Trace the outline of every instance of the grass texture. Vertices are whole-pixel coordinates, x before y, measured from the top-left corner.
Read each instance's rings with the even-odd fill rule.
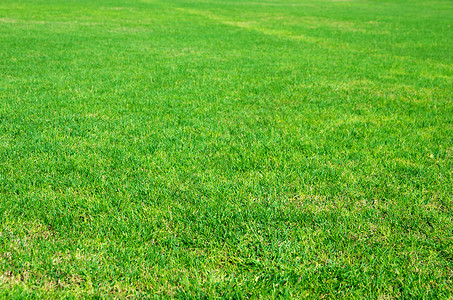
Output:
[[[227,298],[234,299],[261,298],[450,299],[453,294],[453,2],[432,0],[343,0],[170,0],[4,0],[0,2],[0,298]]]

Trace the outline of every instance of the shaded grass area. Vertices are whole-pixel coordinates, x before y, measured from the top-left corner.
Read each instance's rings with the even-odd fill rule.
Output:
[[[452,297],[453,273],[452,154],[453,150],[452,55],[452,4],[445,1],[96,1],[7,1],[0,4],[0,297],[94,297],[267,298],[271,297],[442,298]]]

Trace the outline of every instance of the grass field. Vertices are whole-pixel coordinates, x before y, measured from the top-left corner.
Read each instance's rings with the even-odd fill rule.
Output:
[[[0,298],[148,298],[289,298],[452,299],[453,290],[453,1],[345,0],[171,0],[1,0],[0,13]]]

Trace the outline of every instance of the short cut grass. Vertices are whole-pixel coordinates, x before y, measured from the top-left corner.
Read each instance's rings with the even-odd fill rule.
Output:
[[[0,298],[154,298],[292,298],[449,299],[453,292],[453,100],[453,2],[438,0],[345,0],[220,0],[5,0],[0,2]]]

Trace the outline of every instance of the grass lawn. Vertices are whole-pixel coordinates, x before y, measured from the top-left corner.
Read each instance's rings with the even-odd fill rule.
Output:
[[[449,0],[77,0],[0,0],[0,298],[289,298],[452,299],[453,289],[453,2]]]

